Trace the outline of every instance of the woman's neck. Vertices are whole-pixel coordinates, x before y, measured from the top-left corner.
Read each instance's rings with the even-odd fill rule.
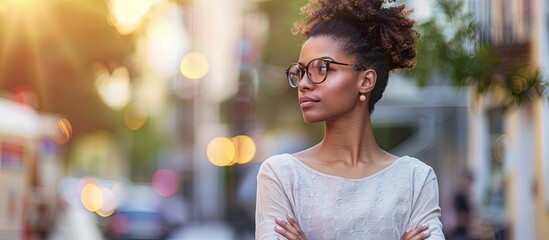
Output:
[[[367,116],[344,118],[325,122],[325,133],[323,141],[316,146],[320,156],[325,156],[329,159],[340,161],[349,166],[356,166],[359,162],[366,163],[373,163],[387,158],[389,154],[380,148],[376,141],[371,124],[370,115],[364,114]]]

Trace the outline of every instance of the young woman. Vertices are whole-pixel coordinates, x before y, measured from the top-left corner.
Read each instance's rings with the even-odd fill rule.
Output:
[[[394,69],[413,67],[417,34],[412,28],[415,22],[408,18],[409,12],[404,11],[404,5],[385,7],[382,0],[314,0],[302,9],[311,18],[296,24],[295,29],[307,38],[302,47],[298,62],[290,65],[286,72],[289,84],[297,90],[299,103],[304,120],[309,123],[325,122],[324,139],[315,146],[297,153],[272,156],[262,163],[258,176],[256,219],[256,239],[384,239],[444,239],[440,217],[437,180],[433,169],[417,159],[407,156],[398,157],[381,149],[376,142],[372,129],[370,117],[387,84],[389,72]]]

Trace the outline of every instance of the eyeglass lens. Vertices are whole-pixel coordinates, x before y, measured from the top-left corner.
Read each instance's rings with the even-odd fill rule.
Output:
[[[293,64],[288,68],[287,75],[288,80],[290,85],[295,88],[303,77],[305,71],[310,81],[317,84],[323,82],[327,75],[328,69],[328,63],[321,59],[315,59],[308,63],[306,67],[304,68],[297,64]]]

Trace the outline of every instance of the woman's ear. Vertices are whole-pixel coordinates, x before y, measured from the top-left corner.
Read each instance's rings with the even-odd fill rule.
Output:
[[[368,93],[372,91],[375,86],[377,79],[377,73],[372,69],[365,69],[360,75],[360,79],[359,83],[360,83],[359,89],[361,93]]]

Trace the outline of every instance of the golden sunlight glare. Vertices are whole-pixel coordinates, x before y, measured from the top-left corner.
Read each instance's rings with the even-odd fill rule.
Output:
[[[172,9],[167,9],[159,13],[155,13],[147,23],[146,36],[146,55],[148,64],[156,73],[164,76],[168,76],[175,73],[173,71],[178,69],[184,50],[187,49],[190,44],[187,35],[184,31],[184,27],[182,23],[175,22],[172,20],[176,14]]]
[[[3,0],[4,4],[9,8],[14,9],[24,9],[36,6],[38,4],[39,0]]]
[[[208,60],[202,53],[198,52],[191,52],[184,56],[182,60],[180,65],[181,73],[186,77],[193,80],[202,78],[208,73],[209,69],[209,65]]]
[[[128,34],[132,32],[139,24],[141,20],[146,14],[152,6],[154,0],[111,0],[111,11],[114,22],[118,31],[122,34]]]

